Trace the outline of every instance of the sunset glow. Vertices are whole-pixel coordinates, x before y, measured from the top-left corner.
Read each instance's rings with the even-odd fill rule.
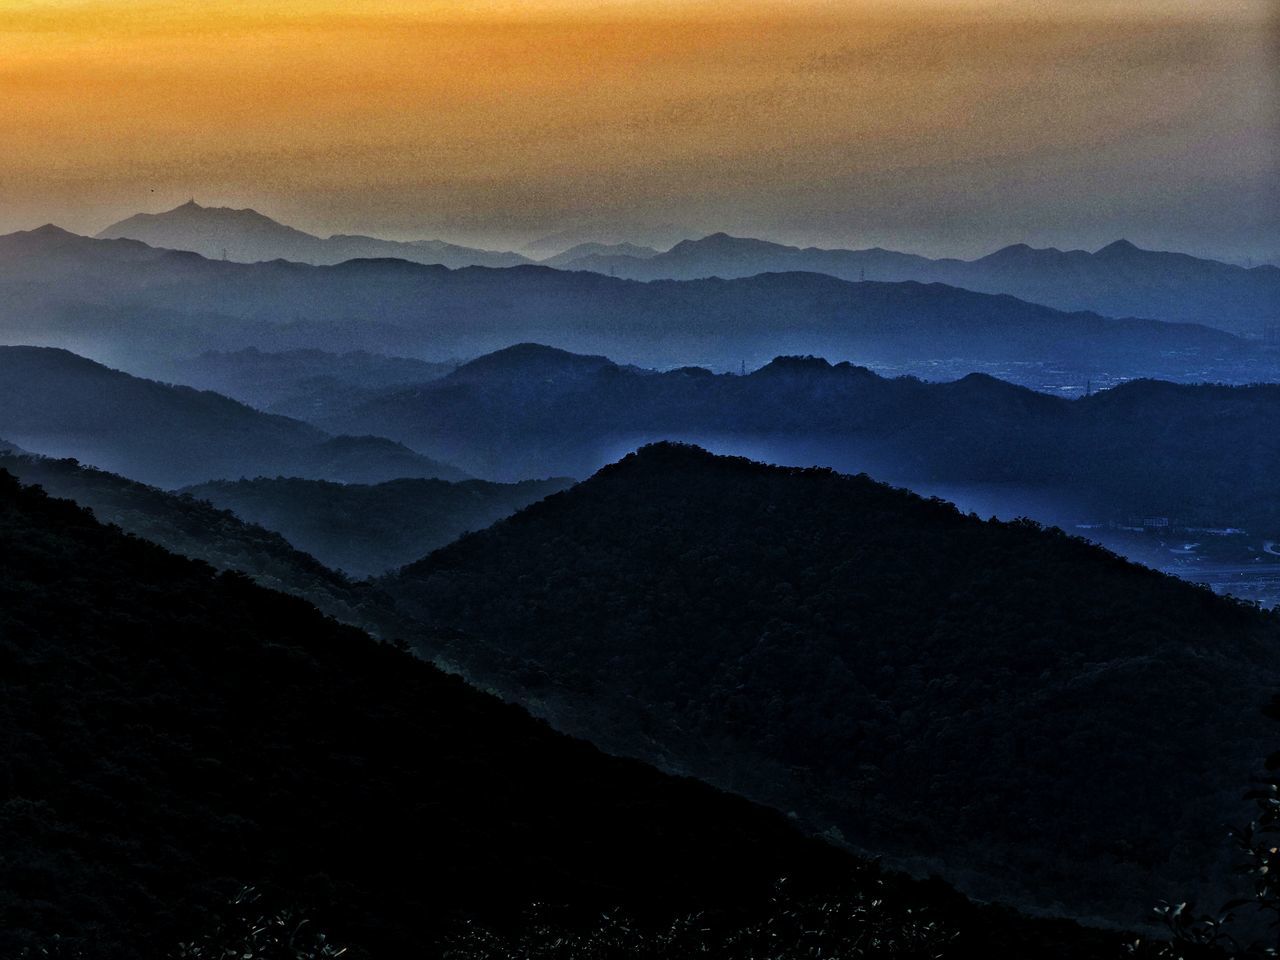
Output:
[[[747,231],[788,239],[911,245],[943,252],[981,250],[1007,238],[1083,243],[1113,240],[1117,222],[1132,223],[1146,241],[1229,252],[1249,249],[1274,227],[1275,103],[1274,27],[1261,3],[1215,9],[1211,20],[1186,3],[884,3],[522,2],[298,2],[188,4],[90,1],[5,3],[0,14],[0,124],[7,145],[0,163],[0,230],[53,220],[92,230],[129,211],[164,208],[193,195],[208,203],[256,206],[312,229],[517,243],[584,221]]]

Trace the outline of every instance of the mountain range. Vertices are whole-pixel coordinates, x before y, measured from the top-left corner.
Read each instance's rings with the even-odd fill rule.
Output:
[[[1137,381],[1075,400],[1053,397],[978,374],[945,384],[878,376],[863,367],[811,357],[781,357],[744,376],[690,368],[661,372],[620,366],[601,356],[579,355],[526,343],[477,359],[441,379],[379,396],[321,424],[328,429],[387,435],[491,480],[556,475],[583,477],[648,441],[677,439],[780,464],[829,466],[927,490],[983,486],[1007,517],[1024,498],[1032,515],[1058,523],[1159,515],[1207,525],[1250,527],[1258,535],[1280,534],[1280,507],[1274,495],[1280,470],[1280,386],[1232,387]]]
[[[334,436],[298,420],[269,415],[215,393],[133,377],[57,348],[0,346],[0,433],[31,452],[55,456],[72,456],[112,472],[157,485],[173,487],[211,479],[280,474],[355,482],[373,482],[402,477],[435,477],[459,481],[467,475],[387,439],[370,436]]]
[[[720,233],[695,240],[685,240],[664,253],[593,251],[576,258],[559,258],[555,265],[563,269],[592,271],[639,280],[745,277],[768,272],[801,271],[822,273],[848,280],[942,283],[980,292],[1006,294],[1066,311],[1090,311],[1114,317],[1138,316],[1177,322],[1195,322],[1241,334],[1258,334],[1280,323],[1280,268],[1270,265],[1249,268],[1177,253],[1146,250],[1121,239],[1094,252],[1012,245],[975,260],[935,259],[878,248],[863,250],[801,248]]]
[[[324,238],[284,225],[254,210],[202,206],[193,201],[159,214],[140,213],[113,224],[96,234],[100,239],[135,239],[154,247],[196,252],[210,259],[226,259],[248,263],[278,259],[311,264],[334,264],[353,259],[388,258],[452,267],[473,266],[506,267],[533,262],[520,254],[476,249],[436,240],[394,241],[356,235],[334,235]]]
[[[1231,856],[1219,825],[1239,818],[1241,785],[1262,761],[1274,733],[1260,712],[1280,682],[1280,618],[1129,563],[1080,540],[1029,523],[985,521],[862,477],[767,466],[667,444],[652,446],[478,534],[471,534],[380,583],[425,628],[419,650],[597,744],[792,811],[808,826],[948,878],[978,896],[1119,922],[1179,889],[1226,890]]]
[[[394,260],[363,260],[322,267],[282,262],[242,264],[204,259],[197,254],[160,251],[130,240],[94,240],[47,228],[0,239],[0,334],[12,341],[64,346],[122,366],[216,350],[317,348],[334,353],[357,349],[418,358],[473,356],[527,339],[659,367],[697,360],[726,369],[793,352],[921,364],[963,357],[966,363],[1075,364],[1134,375],[1265,380],[1278,376],[1279,357],[1259,346],[1207,327],[1066,313],[1015,299],[934,284],[845,281],[815,273],[765,274],[741,279],[640,282],[540,267],[446,269]]]
[[[637,280],[731,279],[778,272],[815,272],[849,280],[942,283],[980,292],[1009,295],[1062,310],[1205,324],[1238,333],[1258,334],[1280,322],[1280,268],[1270,265],[1249,268],[1178,253],[1147,250],[1121,239],[1096,251],[1041,249],[1018,243],[973,260],[935,259],[879,248],[858,250],[799,247],[717,233],[681,241],[665,251],[630,243],[581,243],[539,262],[559,269],[584,270]],[[282,224],[253,210],[202,207],[193,201],[161,214],[138,214],[100,231],[100,238],[131,238],[156,247],[194,251],[212,259],[228,258],[247,262],[281,259],[314,264],[335,264],[349,259],[386,257],[450,267],[477,266],[505,267],[536,262],[519,254],[477,250],[436,241],[399,242],[341,235],[323,239]]]

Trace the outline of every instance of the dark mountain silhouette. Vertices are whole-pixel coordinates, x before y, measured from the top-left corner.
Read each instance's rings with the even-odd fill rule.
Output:
[[[1280,472],[1280,386],[1229,387],[1138,381],[1076,400],[1059,399],[978,374],[951,383],[929,383],[910,378],[885,379],[857,366],[809,357],[781,357],[747,376],[717,375],[695,368],[658,373],[620,367],[605,360],[527,345],[476,360],[443,379],[379,398],[325,423],[330,429],[378,432],[450,461],[480,476],[497,479],[552,475],[585,476],[644,442],[679,438],[779,463],[828,465],[923,488],[983,484],[997,493],[1036,489],[1056,503],[1053,521],[1157,515],[1214,525],[1250,526],[1256,534],[1280,533],[1280,507],[1273,492]]]
[[[776,875],[834,877],[845,858],[800,836],[779,817],[696,783],[675,781],[633,762],[605,757],[392,648],[325,618],[306,605],[104,527],[71,502],[52,500],[0,473],[0,655],[8,666],[0,676],[0,779],[5,799],[0,825],[1,956],[16,957],[38,936],[58,933],[96,960],[159,955],[198,927],[200,915],[245,882],[303,899],[323,913],[330,934],[379,958],[427,953],[434,937],[466,915],[507,918],[535,899],[595,909],[617,903],[650,910],[762,903]]]
[[[358,577],[382,574],[415,560],[469,531],[479,530],[544,497],[567,488],[573,482],[565,479],[533,480],[508,485],[475,480],[451,483],[440,480],[404,479],[374,485],[346,484],[288,478],[219,481],[191,486],[183,492],[232,512],[245,520],[283,534],[290,543],[333,568]]]
[[[1029,955],[1054,960],[1108,960],[1120,950],[1120,937],[965,901],[939,882],[914,883],[802,838],[783,817],[690,780],[677,780],[570,739],[396,649],[323,617],[307,605],[100,525],[84,509],[19,484],[0,470],[0,655],[10,667],[0,674],[0,785],[3,789],[0,956],[80,956],[111,960],[166,953],[214,924],[222,900],[247,883],[273,901],[300,905],[353,959],[434,954],[437,941],[471,929],[472,920],[512,931],[517,911],[536,901],[562,906],[560,931],[594,930],[603,908],[622,907],[640,928],[680,929],[671,912],[701,910],[691,929],[716,939],[769,913],[789,927],[803,914],[897,940],[928,926],[941,931],[946,960]],[[776,957],[807,956],[798,943],[790,952],[777,927],[768,940]],[[848,915],[824,905],[855,904]]]
[[[291,544],[278,533],[244,521],[231,512],[188,496],[175,494],[65,459],[61,460],[18,454],[0,454],[0,468],[26,484],[39,486],[52,496],[68,499],[91,510],[100,522],[113,525],[173,552],[206,563],[220,571],[241,571],[263,586],[302,597],[340,621],[369,628],[386,621],[388,612],[370,610],[379,599],[362,585],[356,585]]]
[[[1219,366],[1257,381],[1274,374],[1277,359],[1261,347],[1206,327],[1063,313],[1005,296],[990,296],[936,284],[849,282],[814,273],[769,274],[734,280],[638,282],[540,267],[446,269],[394,260],[361,260],[323,268],[284,262],[245,264],[210,261],[191,253],[140,251],[129,241],[24,235],[0,239],[0,333],[12,339],[73,346],[77,351],[110,358],[188,355],[207,349],[354,349],[408,356],[472,356],[522,340],[538,340],[661,366],[700,358],[736,368],[741,360],[797,352],[856,357],[887,362],[964,358],[967,363],[1028,361],[1102,365],[1134,375],[1202,376]],[[25,252],[5,257],[4,247]]]
[[[1092,311],[1110,316],[1139,316],[1171,321],[1200,323],[1238,333],[1257,333],[1280,320],[1280,269],[1270,265],[1248,268],[1177,253],[1144,250],[1123,239],[1092,253],[1080,250],[1037,249],[1019,243],[972,261],[928,258],[876,248],[864,250],[801,248],[718,233],[699,240],[683,241],[664,253],[639,257],[593,250],[577,258],[562,256],[553,265],[570,270],[587,270],[640,280],[744,277],[767,272],[814,271],[850,280],[939,282],[981,292],[1007,294],[1067,311]]]
[[[482,356],[459,366],[448,375],[451,383],[504,384],[520,387],[558,385],[580,382],[601,372],[618,369],[617,365],[606,357],[595,355],[583,355],[535,343],[521,343]]]
[[[394,257],[408,261],[454,267],[478,265],[494,267],[514,266],[532,261],[516,253],[479,250],[435,240],[401,242],[356,235],[333,235],[325,239],[280,223],[252,209],[204,207],[192,201],[159,214],[140,213],[107,227],[96,236],[103,239],[131,238],[161,248],[195,252],[212,259],[228,259],[247,263],[280,259],[313,264],[334,264],[357,258]]]
[[[428,627],[424,651],[603,746],[714,782],[797,814],[813,828],[834,828],[852,842],[947,875],[979,895],[1123,921],[1172,890],[1200,887],[1228,876],[1221,826],[1239,814],[1240,787],[1268,751],[1275,734],[1259,712],[1280,680],[1280,619],[1121,560],[1089,544],[1026,522],[986,522],[862,477],[771,467],[679,446],[657,445],[407,568],[383,585]]]
[[[59,456],[72,456],[115,473],[162,486],[176,486],[214,478],[281,474],[356,482],[374,482],[404,476],[464,479],[462,472],[422,456],[396,442],[374,436],[332,436],[299,421],[265,414],[218,394],[141,379],[92,362],[64,350],[33,347],[0,347],[0,430],[31,452]]]
[[[182,358],[169,365],[170,379],[201,389],[213,390],[265,411],[304,418],[321,416],[393,388],[422,383],[451,372],[457,364],[428,362],[398,357],[387,357],[362,351],[334,354],[312,349],[269,353],[253,348],[230,352],[208,351],[194,357]]]

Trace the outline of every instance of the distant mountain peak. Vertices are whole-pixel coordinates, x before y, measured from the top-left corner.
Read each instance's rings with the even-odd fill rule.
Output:
[[[1142,252],[1141,249],[1131,242],[1125,239],[1119,239],[1098,250],[1096,255],[1101,256],[1112,256],[1125,255],[1137,252]]]
[[[51,223],[46,224],[28,231],[29,235],[33,237],[50,238],[61,238],[78,236],[63,228]]]
[[[825,358],[809,355],[802,356],[796,355],[776,357],[767,364],[754,372],[753,376],[767,376],[783,374],[825,374],[831,372],[834,368]]]
[[[524,342],[484,355],[458,367],[449,377],[463,379],[479,376],[506,375],[546,377],[557,374],[580,374],[617,366],[605,356],[579,354],[538,343]]]

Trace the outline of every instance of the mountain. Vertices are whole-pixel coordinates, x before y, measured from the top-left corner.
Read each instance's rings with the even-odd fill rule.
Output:
[[[55,456],[72,456],[112,472],[161,486],[177,486],[214,478],[281,474],[356,482],[372,482],[406,476],[464,479],[461,471],[421,456],[401,444],[376,436],[332,436],[302,422],[260,412],[218,394],[136,378],[59,349],[32,347],[0,347],[0,431],[30,451]]]
[[[259,478],[254,480],[218,481],[187,487],[184,493],[224,509],[249,522],[281,533],[289,542],[329,566],[356,577],[382,574],[418,559],[469,531],[480,530],[544,497],[567,488],[573,482],[565,479],[533,480],[503,485],[476,480],[453,483],[427,479],[402,479],[374,485],[346,484],[288,478]]]
[[[862,367],[810,357],[781,357],[744,377],[691,368],[662,372],[638,370],[529,344],[472,361],[445,378],[378,398],[322,423],[330,429],[384,434],[491,479],[554,475],[584,476],[646,442],[672,438],[784,464],[833,466],[928,490],[983,486],[1004,517],[1017,508],[1060,524],[1158,515],[1205,526],[1244,526],[1260,536],[1280,537],[1280,505],[1273,493],[1280,470],[1280,386],[1231,387],[1136,381],[1077,400],[1048,396],[979,374],[948,383],[882,378]]]
[[[318,910],[331,936],[357,947],[354,958],[430,955],[432,941],[464,918],[511,920],[531,901],[572,904],[589,913],[614,904],[657,911],[763,903],[781,873],[823,882],[849,873],[854,864],[821,843],[804,840],[780,817],[691,781],[677,781],[552,733],[545,726],[394,648],[321,616],[307,605],[97,524],[86,511],[0,474],[0,723],[2,812],[0,819],[0,956],[15,957],[60,933],[60,953],[109,960],[165,954],[209,920],[211,910],[244,883]]]
[[[506,942],[538,943],[548,913],[524,930],[516,915],[535,901],[553,906],[557,935],[575,938],[621,907],[631,938],[676,935],[697,954],[701,943],[765,935],[773,957],[798,959],[831,936],[940,944],[944,960],[1023,956],[1059,960],[1108,960],[1119,953],[1121,936],[970,903],[939,882],[914,883],[803,837],[783,817],[688,779],[674,779],[570,739],[396,649],[321,616],[308,606],[101,525],[69,501],[55,500],[0,471],[0,681],[1,805],[0,954],[118,959],[182,952],[206,955],[193,941],[233,918],[223,901],[247,884],[274,905],[306,911],[288,930],[322,929],[354,959],[437,954],[440,941],[473,943],[491,922]]]
[[[1003,363],[1017,370],[1036,364],[1097,366],[1115,376],[1221,377],[1257,381],[1280,376],[1280,357],[1265,348],[1205,327],[1064,313],[1004,296],[992,296],[936,284],[849,282],[814,273],[768,274],[735,280],[638,282],[540,267],[446,269],[394,260],[356,261],[321,267],[281,262],[246,264],[212,261],[191,253],[139,251],[132,241],[27,236],[0,239],[0,336],[15,341],[62,345],[119,363],[254,346],[265,350],[320,349],[332,352],[360,349],[389,355],[444,358],[479,354],[529,340],[660,366],[705,362],[736,369],[746,359],[762,362],[781,353],[816,353],[932,369],[936,362]]]
[[[1273,734],[1260,712],[1280,681],[1280,619],[1124,561],[1087,543],[1027,522],[980,521],[944,503],[831,471],[775,468],[666,443],[646,448],[573,487],[407,567],[382,585],[427,626],[422,651],[608,750],[642,758],[796,813],[803,823],[951,879],[978,896],[1122,922],[1173,890],[1226,884],[1231,860],[1220,825],[1240,816],[1240,788],[1268,751]]]
[[[338,354],[309,349],[267,353],[251,347],[231,352],[207,351],[197,356],[179,359],[166,367],[170,379],[199,388],[216,391],[265,411],[304,419],[322,416],[394,388],[417,384],[443,376],[457,366],[452,363],[432,363],[401,357],[388,357],[361,351]]]
[[[577,246],[595,247],[604,246],[638,245],[650,249],[666,249],[691,234],[689,227],[671,223],[646,224],[620,223],[616,219],[602,222],[578,224],[561,229],[527,243],[521,249],[541,260]]]
[[[71,461],[0,452],[0,468],[27,485],[37,485],[52,496],[71,500],[90,510],[99,521],[159,545],[179,555],[202,561],[220,571],[240,571],[264,587],[300,596],[342,622],[369,627],[387,619],[386,614],[369,609],[379,599],[293,546],[280,534],[242,520],[232,513],[188,496],[181,496]]]
[[[660,253],[657,249],[630,243],[611,243],[585,242],[539,261],[544,265],[552,267],[567,267],[571,269],[591,269],[580,265],[588,258],[603,257],[625,257],[640,260],[652,258]]]
[[[570,270],[587,270],[640,280],[745,277],[767,272],[812,271],[850,280],[939,282],[979,292],[1005,294],[1068,311],[1089,311],[1116,317],[1139,316],[1169,321],[1200,323],[1237,333],[1257,334],[1280,321],[1280,269],[1270,265],[1248,268],[1178,253],[1144,250],[1123,239],[1092,253],[1080,250],[1036,249],[1024,244],[1012,245],[976,260],[934,259],[877,248],[862,250],[801,248],[719,233],[696,240],[681,241],[665,253],[636,256],[606,249],[585,251],[578,258],[564,254],[551,265]]]
[[[473,249],[436,240],[398,242],[357,235],[333,235],[325,239],[285,225],[251,209],[205,207],[192,201],[159,214],[140,213],[109,226],[96,235],[101,239],[132,239],[160,248],[197,252],[205,257],[251,263],[278,259],[315,264],[334,264],[353,259],[392,257],[413,262],[457,267],[474,265],[502,267],[532,262],[520,254]]]

